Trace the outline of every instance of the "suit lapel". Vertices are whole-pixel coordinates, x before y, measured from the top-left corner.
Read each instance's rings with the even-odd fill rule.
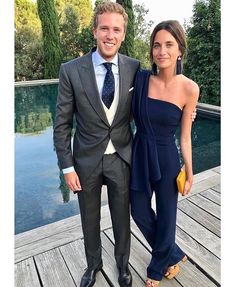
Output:
[[[128,66],[126,62],[125,64],[125,59],[123,58],[121,54],[119,54],[119,59],[118,57],[119,65],[119,101],[117,109],[115,115],[112,125],[118,120],[118,118],[120,115],[119,111],[120,111],[122,106],[125,105],[127,99],[128,93],[129,84],[128,80],[129,70],[129,64]]]
[[[99,116],[104,122],[107,126],[110,126],[107,119],[104,109],[101,102],[96,82],[96,79],[94,69],[92,62],[92,53],[90,53],[86,55],[88,56],[84,56],[82,65],[78,67],[79,75],[85,91],[87,97],[91,105],[96,112]]]

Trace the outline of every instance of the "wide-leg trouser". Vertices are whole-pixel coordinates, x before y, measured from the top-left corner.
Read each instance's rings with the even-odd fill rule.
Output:
[[[175,242],[176,218],[178,193],[175,179],[164,178],[153,185],[152,188],[155,192],[156,198],[156,213],[151,206],[151,198],[146,191],[137,191],[131,190],[130,194],[131,206],[131,213],[134,220],[150,245],[152,249],[152,257],[149,265],[147,268],[147,277],[156,280],[161,280],[165,273],[168,267],[173,265],[180,261],[185,255]]]
[[[82,225],[84,237],[84,241],[87,264],[89,269],[95,269],[100,266],[102,266],[101,250],[100,225],[101,193],[101,188],[103,184],[107,185],[108,200],[114,234],[115,244],[114,254],[118,268],[127,268],[130,252],[130,221],[129,198],[129,188],[130,168],[116,153],[109,155],[104,155],[102,160],[92,173],[85,185],[85,189],[78,193],[78,197],[81,215]]]

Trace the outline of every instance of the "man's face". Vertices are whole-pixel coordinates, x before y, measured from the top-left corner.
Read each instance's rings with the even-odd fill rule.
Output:
[[[98,21],[97,26],[93,31],[94,38],[96,39],[97,43],[97,47],[100,54],[105,60],[110,61],[112,60],[118,51],[121,45],[125,38],[124,23],[124,19],[122,15],[117,13],[104,13],[98,16]]]

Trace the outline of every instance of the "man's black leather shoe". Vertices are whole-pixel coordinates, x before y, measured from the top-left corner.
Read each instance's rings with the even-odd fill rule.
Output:
[[[102,266],[101,266],[96,269],[87,269],[83,275],[81,280],[80,287],[90,287],[94,285],[96,281],[96,273],[102,269]]]
[[[121,269],[119,267],[119,276],[118,281],[120,286],[123,287],[131,287],[132,285],[132,276],[129,270],[129,268]]]

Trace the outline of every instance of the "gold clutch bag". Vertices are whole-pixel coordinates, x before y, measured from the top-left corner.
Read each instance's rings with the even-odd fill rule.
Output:
[[[184,164],[176,179],[178,189],[179,193],[183,194],[181,193],[183,193],[186,180],[186,175],[185,166]]]

